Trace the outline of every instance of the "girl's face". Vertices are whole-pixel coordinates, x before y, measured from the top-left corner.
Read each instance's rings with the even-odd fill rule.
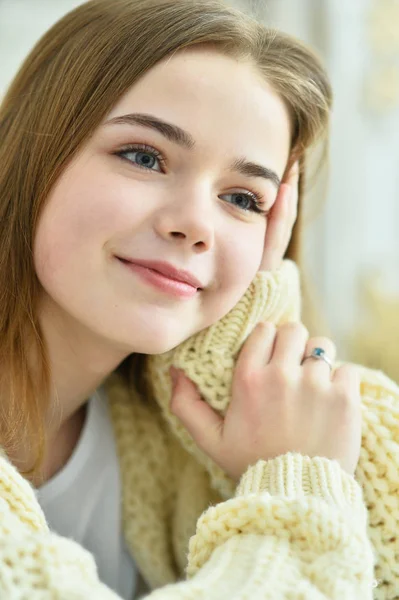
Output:
[[[122,352],[160,353],[171,349],[193,334],[219,320],[236,304],[257,272],[262,258],[267,224],[267,213],[274,203],[289,155],[290,127],[288,112],[283,102],[251,64],[229,58],[213,50],[201,48],[180,52],[152,68],[126,93],[58,180],[41,215],[35,241],[34,255],[37,274],[44,290],[44,299],[60,317],[99,337]]]

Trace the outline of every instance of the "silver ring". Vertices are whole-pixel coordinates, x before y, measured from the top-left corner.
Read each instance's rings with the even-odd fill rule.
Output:
[[[333,367],[332,362],[328,357],[324,349],[319,347],[315,347],[309,355],[304,357],[302,364],[308,359],[323,360],[329,367],[332,372]]]

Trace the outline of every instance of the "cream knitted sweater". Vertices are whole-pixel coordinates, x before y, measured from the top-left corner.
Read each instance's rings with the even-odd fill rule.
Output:
[[[363,406],[363,446],[355,480],[341,470],[335,461],[289,454],[250,467],[235,491],[233,484],[194,444],[169,410],[170,384],[166,371],[171,363],[181,368],[197,383],[205,399],[222,413],[228,405],[231,377],[237,352],[259,318],[279,323],[298,318],[299,295],[297,271],[288,261],[278,273],[258,275],[240,302],[223,320],[179,346],[175,351],[147,360],[155,399],[143,402],[115,376],[109,382],[110,405],[119,454],[123,486],[123,525],[127,543],[143,576],[154,590],[148,600],[250,600],[392,600],[399,597],[399,543],[396,536],[399,524],[399,389],[381,374],[364,370],[362,386]],[[0,455],[0,598],[10,600],[117,600],[117,596],[99,582],[93,558],[81,547],[50,532],[32,489],[5,457]]]

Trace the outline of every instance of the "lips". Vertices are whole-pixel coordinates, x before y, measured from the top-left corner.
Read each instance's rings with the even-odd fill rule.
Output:
[[[202,282],[189,271],[182,270],[175,267],[169,263],[162,261],[155,261],[143,260],[118,256],[117,258],[121,261],[149,269],[158,273],[174,281],[186,284],[200,291],[204,287]]]

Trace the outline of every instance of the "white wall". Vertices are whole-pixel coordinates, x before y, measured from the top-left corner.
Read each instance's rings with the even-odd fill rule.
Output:
[[[19,66],[29,51],[41,35],[57,20],[70,10],[83,2],[79,0],[0,0],[0,95],[2,94]]]

